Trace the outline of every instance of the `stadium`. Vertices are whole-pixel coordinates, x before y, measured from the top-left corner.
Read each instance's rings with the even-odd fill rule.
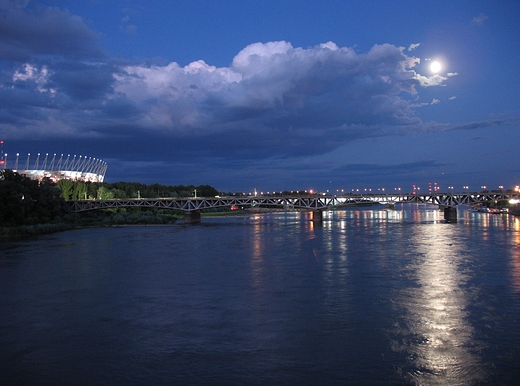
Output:
[[[8,154],[3,154],[3,141],[0,141],[0,145],[1,149],[0,154],[0,169],[8,169],[35,180],[40,180],[47,177],[56,182],[62,179],[68,179],[86,182],[103,182],[108,167],[107,163],[99,159],[85,156],[67,155],[61,154],[58,158],[57,154],[50,155],[47,153],[43,156],[39,153],[33,158],[29,153],[26,158],[21,158],[18,152],[12,162],[8,158]]]

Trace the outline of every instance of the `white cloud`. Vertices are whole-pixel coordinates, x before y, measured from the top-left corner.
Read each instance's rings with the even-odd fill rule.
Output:
[[[339,48],[334,42],[328,41],[330,42],[320,44],[320,47],[323,48],[327,48],[333,51],[338,50]]]
[[[236,71],[240,73],[246,78],[276,69],[280,68],[283,64],[288,64],[294,50],[290,43],[283,41],[276,41],[278,42],[258,43],[252,44],[246,47],[237,54],[234,58],[231,67]],[[302,53],[303,49],[297,49],[298,53]]]
[[[29,64],[24,64],[20,70],[16,70],[13,76],[13,81],[23,81],[32,80],[36,79],[41,78],[40,71],[36,68],[33,66]]]
[[[35,83],[37,87],[35,88],[41,93],[45,92],[49,92],[53,94],[57,91],[52,88],[45,87],[49,80],[51,73],[45,65],[39,69],[31,64],[25,63],[21,69],[15,71],[12,78],[14,82],[20,81],[21,82],[27,82],[31,81]]]
[[[143,106],[150,111],[142,116],[148,126],[167,127],[171,130],[183,131],[183,127],[200,127],[207,132],[212,132],[220,126],[240,125],[242,129],[252,122],[272,125],[276,122],[291,126],[308,125],[302,117],[321,114],[321,124],[335,127],[351,117],[355,123],[380,124],[387,118],[394,121],[397,116],[404,121],[411,119],[407,103],[398,96],[403,92],[415,95],[417,84],[428,86],[441,84],[445,79],[440,77],[425,78],[411,70],[420,59],[404,55],[398,47],[388,44],[374,46],[367,54],[358,54],[351,48],[339,48],[335,43],[329,42],[308,49],[294,48],[289,42],[254,43],[246,47],[235,56],[230,67],[217,68],[199,60],[181,68],[176,62],[163,66],[129,66],[124,68],[124,72],[115,75],[114,96],[123,96]],[[337,108],[341,113],[333,113]]]
[[[434,98],[430,104],[432,105],[439,104],[440,102],[440,100]]]
[[[272,155],[311,154],[328,151],[354,139],[412,130],[422,124],[408,99],[416,99],[419,87],[440,86],[447,79],[438,75],[429,77],[417,73],[414,68],[421,59],[406,55],[403,48],[389,44],[375,45],[367,53],[356,53],[353,48],[341,47],[331,42],[304,49],[284,41],[252,44],[237,53],[229,67],[216,67],[200,59],[183,67],[174,62],[164,65],[128,65],[121,67],[83,66],[81,70],[56,72],[51,79],[49,70],[28,65],[14,73],[13,83],[34,81],[39,90],[56,89],[55,102],[40,99],[36,103],[53,108],[46,110],[55,123],[53,127],[62,126],[60,133],[106,137],[117,136],[140,137],[145,136],[172,139],[179,144],[183,141],[196,141],[197,150],[204,154],[215,153],[244,157]],[[53,128],[45,128],[45,120],[38,127],[42,132]]]
[[[420,43],[413,43],[415,44],[411,44],[408,48],[408,51],[410,51],[414,50],[420,46]]]
[[[458,76],[459,74],[455,72],[456,73],[447,73],[447,77],[449,77]]]
[[[418,74],[416,74],[415,79],[417,79],[419,82],[421,86],[425,87],[438,86],[443,85],[444,81],[448,79],[438,74],[433,75],[429,77]]]
[[[456,96],[451,96],[453,97],[449,97],[449,100],[455,100],[456,98]]]

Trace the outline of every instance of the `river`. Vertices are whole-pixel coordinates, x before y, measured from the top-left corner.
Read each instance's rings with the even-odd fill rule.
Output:
[[[325,213],[323,224],[313,223],[307,212],[263,213],[241,217],[203,218],[200,225],[97,228],[69,231],[0,245],[0,384],[5,385],[174,385],[179,384],[202,385],[460,385],[515,384],[520,378],[520,219],[512,216],[476,213],[460,208],[458,223],[446,223],[436,207],[407,204],[394,210],[360,208]]]

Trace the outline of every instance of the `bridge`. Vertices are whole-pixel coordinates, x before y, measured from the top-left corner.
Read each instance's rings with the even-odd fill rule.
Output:
[[[362,204],[382,204],[391,207],[399,203],[420,203],[437,205],[445,210],[444,216],[447,221],[456,221],[457,214],[456,205],[474,205],[486,202],[495,202],[514,199],[520,200],[520,193],[516,192],[509,193],[505,192],[470,192],[466,193],[429,193],[425,194],[407,193],[382,193],[332,195],[280,196],[276,195],[268,196],[239,196],[188,198],[160,198],[93,200],[72,200],[67,202],[71,211],[76,213],[109,208],[138,207],[166,209],[181,211],[185,213],[185,223],[199,223],[201,210],[236,206],[237,207],[262,207],[310,210],[314,212],[314,221],[322,221],[322,210],[337,209]]]

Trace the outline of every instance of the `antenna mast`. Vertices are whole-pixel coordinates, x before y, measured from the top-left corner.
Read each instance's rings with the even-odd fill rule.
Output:
[[[5,164],[4,151],[3,147],[4,141],[2,140],[0,140],[0,169],[5,169]]]

